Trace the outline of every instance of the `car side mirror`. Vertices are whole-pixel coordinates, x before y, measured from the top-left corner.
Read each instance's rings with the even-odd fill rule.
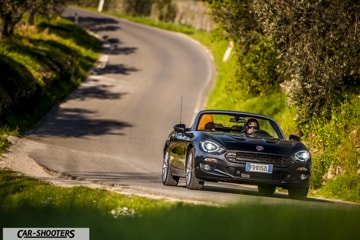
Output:
[[[175,132],[180,133],[186,135],[186,136],[191,138],[194,137],[194,134],[190,132],[189,131],[188,133],[189,129],[187,129],[185,124],[176,124],[174,127]]]
[[[180,133],[185,133],[186,129],[186,125],[184,124],[176,124],[174,127],[175,132]]]
[[[300,137],[296,135],[290,135],[289,138],[289,140],[297,141],[301,141]]]

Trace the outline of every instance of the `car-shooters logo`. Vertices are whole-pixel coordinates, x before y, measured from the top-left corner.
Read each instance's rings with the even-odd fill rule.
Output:
[[[43,240],[52,239],[61,239],[84,240],[89,240],[89,228],[3,228],[3,240],[11,240],[28,239],[26,240],[33,239],[39,239]]]

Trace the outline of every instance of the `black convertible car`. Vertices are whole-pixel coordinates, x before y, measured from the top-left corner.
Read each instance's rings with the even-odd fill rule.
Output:
[[[166,140],[164,148],[162,175],[162,181],[164,185],[177,186],[180,177],[184,177],[188,189],[201,189],[205,181],[250,184],[257,185],[259,194],[266,196],[273,196],[276,186],[288,189],[289,197],[299,199],[306,198],[308,191],[311,174],[311,155],[298,136],[290,135],[287,141],[281,129],[274,120],[266,116],[244,112],[217,110],[203,110],[197,114],[190,129],[184,124],[176,124]]]

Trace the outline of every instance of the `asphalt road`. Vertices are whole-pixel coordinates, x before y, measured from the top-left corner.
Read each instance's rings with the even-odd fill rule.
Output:
[[[124,177],[132,177],[144,173],[143,177],[150,177],[153,181],[157,180],[161,171],[162,145],[172,126],[180,121],[180,113],[181,99],[183,95],[183,122],[190,122],[196,108],[200,108],[214,76],[213,65],[208,53],[204,48],[194,41],[181,35],[143,26],[126,21],[94,13],[77,10],[68,10],[64,16],[71,19],[77,18],[78,23],[91,31],[104,40],[103,54],[88,80],[83,84],[64,102],[48,116],[28,138],[50,145],[48,151],[32,153],[33,158],[38,162],[52,169],[71,175],[102,180],[114,179],[116,181]]]
[[[137,185],[143,183],[161,185],[162,149],[166,137],[173,125],[180,121],[180,109],[182,105],[182,122],[190,124],[195,112],[202,108],[206,96],[211,87],[214,77],[214,68],[210,53],[199,43],[183,35],[148,27],[100,14],[74,9],[68,9],[63,16],[78,23],[95,34],[104,41],[103,55],[93,69],[89,78],[61,104],[51,112],[25,138],[38,143],[36,148],[27,154],[39,164],[51,170],[82,179],[133,185]]]
[[[92,71],[90,77],[62,103],[47,115],[25,138],[32,147],[25,147],[28,156],[46,168],[79,180],[84,179],[107,185],[119,185],[127,188],[136,193],[186,200],[216,203],[250,202],[289,203],[296,202],[287,198],[287,194],[277,193],[274,198],[259,197],[255,187],[230,184],[206,184],[203,191],[193,191],[186,189],[184,183],[180,182],[178,187],[163,186],[161,182],[162,152],[163,143],[172,126],[180,121],[180,106],[182,105],[182,123],[190,124],[195,112],[201,109],[212,86],[215,72],[211,55],[203,46],[183,35],[148,27],[100,14],[70,8],[63,16],[77,22],[104,40],[103,55]],[[332,202],[316,199],[310,199],[301,203],[323,204]]]

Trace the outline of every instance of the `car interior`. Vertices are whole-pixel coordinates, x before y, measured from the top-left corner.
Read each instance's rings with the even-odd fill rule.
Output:
[[[217,131],[226,132],[243,133],[244,127],[247,121],[246,117],[239,116],[235,116],[219,114],[212,114],[206,113],[201,116],[197,126],[197,131]],[[261,132],[264,136],[268,134],[268,137],[278,137],[275,131],[270,125],[268,121],[264,120],[262,122],[264,125]]]

